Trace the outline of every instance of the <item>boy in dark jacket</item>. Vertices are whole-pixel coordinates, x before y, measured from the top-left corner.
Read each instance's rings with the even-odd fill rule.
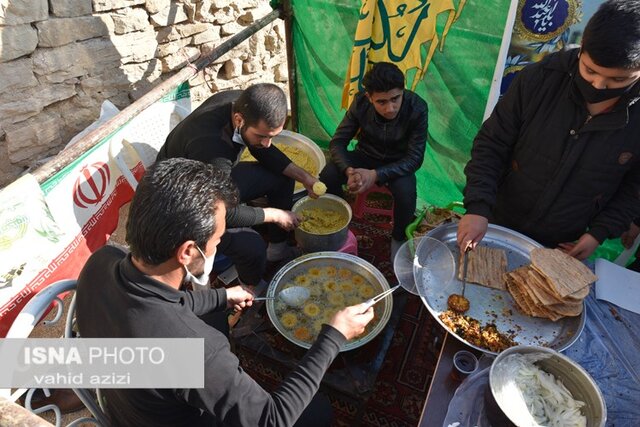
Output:
[[[628,227],[633,218],[640,216],[640,106],[637,102],[640,96],[640,0],[610,0],[603,4],[586,25],[581,48],[548,55],[545,59],[522,70],[480,130],[474,141],[470,160],[465,169],[467,182],[463,197],[467,213],[460,222],[458,229],[458,243],[462,249],[470,244],[474,247],[483,239],[489,221],[521,232],[549,247],[558,247],[580,260],[586,258],[606,239],[619,237]]]
[[[404,88],[404,76],[396,65],[383,62],[375,64],[362,80],[365,91],[357,94],[330,142],[331,160],[321,173],[320,180],[326,184],[329,193],[342,196],[345,182],[349,191],[357,194],[366,192],[375,184],[388,186],[394,198],[394,221],[392,235],[392,259],[405,238],[405,228],[413,220],[416,207],[416,180],[415,173],[423,163],[426,142],[428,121],[428,110],[426,102],[418,95]],[[358,139],[354,151],[348,151],[347,147],[353,138]]]

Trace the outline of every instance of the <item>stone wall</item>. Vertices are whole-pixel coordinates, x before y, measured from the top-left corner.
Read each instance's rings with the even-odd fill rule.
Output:
[[[12,182],[26,169],[36,166],[43,159],[60,151],[70,138],[98,118],[101,104],[106,98],[122,109],[201,54],[205,54],[253,22],[272,11],[267,0],[0,0],[0,187]],[[276,82],[286,90],[287,72],[283,21],[276,20],[211,65],[191,80],[193,101],[198,103],[219,90],[245,87],[256,82]]]

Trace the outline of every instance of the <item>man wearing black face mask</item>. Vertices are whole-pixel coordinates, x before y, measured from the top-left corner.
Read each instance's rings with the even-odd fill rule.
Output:
[[[480,130],[474,141],[470,160],[465,169],[467,183],[464,192],[464,201],[467,212],[458,226],[458,244],[463,247],[476,245],[483,239],[489,221],[517,230],[550,247],[558,247],[580,260],[586,258],[606,239],[620,236],[635,217],[640,216],[640,106],[637,102],[640,98],[640,0],[611,0],[602,4],[586,26],[581,48],[548,55],[545,59],[522,70]]]

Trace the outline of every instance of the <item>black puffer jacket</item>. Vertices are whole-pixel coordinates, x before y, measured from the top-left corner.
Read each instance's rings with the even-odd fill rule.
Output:
[[[608,112],[591,117],[581,96],[572,83],[573,74],[577,72],[578,50],[549,54],[544,60],[521,71],[480,130],[474,142],[470,160],[465,169],[467,184],[464,193],[467,212],[488,217],[491,221],[519,231],[548,246],[576,240],[586,231],[601,242],[605,239],[618,237],[640,213],[640,127],[639,82]]]
[[[399,113],[394,120],[386,120],[377,114],[374,107],[362,91],[355,98],[337,129],[330,143],[330,150],[332,159],[342,173],[350,166],[346,157],[347,147],[351,140],[355,137],[358,142],[355,149],[372,159],[380,162],[383,166],[376,168],[379,183],[384,183],[395,178],[412,174],[422,165],[426,143],[428,120],[428,110],[426,102],[415,93],[405,90]]]

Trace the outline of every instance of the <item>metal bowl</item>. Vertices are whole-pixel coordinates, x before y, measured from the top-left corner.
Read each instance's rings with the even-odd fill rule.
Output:
[[[302,274],[306,274],[310,268],[332,266],[338,269],[344,268],[363,277],[374,289],[375,294],[389,289],[389,285],[382,273],[371,264],[360,258],[349,254],[338,252],[318,252],[299,257],[282,267],[273,278],[266,293],[266,297],[275,297],[284,286]],[[348,351],[362,346],[370,341],[382,331],[390,318],[393,305],[393,298],[386,298],[374,306],[375,314],[374,322],[378,322],[359,337],[344,344],[340,351]],[[291,330],[284,327],[276,314],[275,299],[269,299],[266,303],[268,316],[275,327],[286,339],[299,346],[307,349],[311,347],[311,343],[296,338]],[[368,298],[363,298],[362,303]]]
[[[273,138],[272,142],[274,143],[294,146],[302,150],[314,163],[317,168],[317,173],[315,174],[316,178],[320,172],[326,166],[326,160],[322,151],[314,141],[303,135],[298,133],[286,130],[282,130],[278,135]],[[306,191],[302,183],[296,182],[294,194],[298,194]]]
[[[344,245],[348,237],[348,226],[351,221],[352,215],[351,208],[347,202],[341,198],[330,194],[326,194],[316,199],[305,196],[295,203],[292,208],[293,212],[299,214],[305,209],[311,209],[315,208],[325,210],[338,212],[346,219],[345,223],[340,229],[322,234],[311,233],[303,230],[298,226],[295,230],[295,237],[297,242],[306,253],[325,251],[336,251]]]
[[[493,362],[489,374],[489,392],[485,397],[489,400],[487,405],[489,421],[494,425],[518,425],[514,412],[513,405],[510,401],[512,394],[507,397],[500,397],[499,391],[512,379],[502,367],[504,359],[512,354],[520,354],[543,353],[550,356],[534,363],[542,370],[554,375],[556,379],[560,380],[571,393],[574,399],[586,403],[581,409],[587,420],[587,427],[604,427],[607,415],[606,406],[601,391],[593,379],[580,365],[558,352],[545,347],[531,346],[516,346],[501,352]],[[493,402],[497,405],[492,409]]]

